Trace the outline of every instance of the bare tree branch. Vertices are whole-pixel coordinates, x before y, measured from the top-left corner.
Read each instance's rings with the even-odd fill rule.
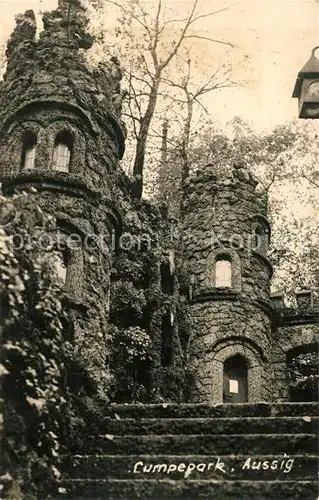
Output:
[[[129,89],[129,96],[127,102],[127,115],[131,117],[133,131],[136,138],[136,148],[133,173],[137,180],[134,196],[140,197],[142,190],[142,178],[147,144],[151,125],[157,105],[158,98],[186,106],[186,121],[182,127],[184,127],[184,150],[186,158],[194,104],[199,104],[204,110],[205,108],[198,98],[202,95],[218,88],[233,84],[230,80],[216,81],[218,70],[202,85],[193,91],[191,87],[192,76],[191,71],[192,62],[189,52],[186,46],[186,60],[179,53],[184,40],[195,38],[234,47],[233,43],[222,40],[213,39],[199,33],[189,33],[190,28],[198,21],[228,10],[230,6],[206,13],[198,12],[199,0],[193,0],[188,16],[174,20],[182,25],[178,33],[170,46],[163,44],[165,28],[173,23],[174,19],[166,20],[163,11],[162,0],[157,0],[154,15],[150,15],[141,0],[128,0],[128,7],[119,0],[106,0],[106,2],[116,7],[122,12],[124,17],[134,21],[142,33],[143,41],[137,41],[134,26],[129,22],[128,28],[123,30],[130,40],[132,51],[137,56],[131,60],[140,66],[134,69],[132,61],[130,70],[132,74],[124,73]],[[164,78],[163,72],[176,56],[185,62],[184,77],[181,83],[171,81]],[[178,90],[184,94],[184,98],[180,98],[177,91],[175,96],[168,95],[161,87],[162,83]],[[145,51],[145,40],[147,47]]]
[[[193,18],[191,22],[190,21],[190,25],[194,23],[200,19],[203,18],[209,17],[216,14],[226,11],[228,11],[230,7],[231,7],[237,3],[236,1],[236,3],[224,8],[220,9],[216,11],[213,11],[209,13],[199,15]]]
[[[224,41],[219,40],[204,36],[200,35],[193,34],[191,35],[186,35],[185,34],[184,39],[189,39],[193,38],[205,40],[212,42],[229,46],[232,48],[238,48],[240,47],[230,42]]]

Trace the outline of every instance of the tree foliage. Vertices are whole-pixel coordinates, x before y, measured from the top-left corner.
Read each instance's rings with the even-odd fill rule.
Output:
[[[291,359],[288,366],[289,373],[291,397],[292,401],[318,401],[319,385],[318,387],[319,377],[319,370],[318,353],[316,349],[312,352],[298,354]]]
[[[249,124],[239,117],[235,117],[224,130],[211,121],[191,133],[188,149],[188,158],[191,176],[211,163],[215,166],[217,175],[226,175],[236,161],[244,162],[259,180],[259,194],[267,193],[269,200],[268,206],[270,222],[272,226],[272,244],[270,250],[270,256],[275,267],[273,287],[288,292],[288,297],[292,298],[295,289],[299,287],[317,290],[319,285],[318,277],[319,273],[318,236],[316,230],[316,215],[319,209],[318,191],[319,187],[317,135],[315,126],[309,123],[291,122],[277,127],[271,132],[257,133],[252,130]],[[167,144],[166,161],[160,165],[158,184],[154,183],[153,194],[154,199],[164,199],[168,203],[170,213],[178,217],[182,188],[182,171],[184,167],[183,137],[171,137]]]

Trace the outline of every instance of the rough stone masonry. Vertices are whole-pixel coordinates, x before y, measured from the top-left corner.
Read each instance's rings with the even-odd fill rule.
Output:
[[[102,393],[107,390],[108,321],[110,282],[113,257],[108,242],[121,232],[122,214],[120,201],[123,194],[118,181],[118,166],[124,151],[125,129],[121,119],[121,69],[116,57],[92,70],[88,65],[83,52],[92,46],[93,39],[87,30],[88,22],[81,7],[59,0],[57,9],[43,14],[43,30],[37,39],[34,13],[30,9],[16,18],[16,27],[7,44],[7,70],[0,85],[0,174],[4,194],[10,196],[18,190],[37,189],[35,196],[40,207],[57,218],[59,231],[64,235],[67,266],[66,286],[70,299],[74,328],[74,349],[83,366],[90,372]],[[230,167],[224,177],[216,177],[213,165],[204,166],[199,174],[186,180],[182,203],[182,226],[179,236],[169,251],[170,268],[176,275],[180,266],[185,270],[189,284],[186,293],[179,278],[174,281],[174,292],[184,300],[190,320],[189,338],[184,339],[180,319],[174,319],[174,341],[165,343],[172,352],[167,354],[164,369],[170,377],[170,364],[175,362],[189,373],[184,383],[189,386],[187,399],[194,402],[251,402],[289,399],[287,360],[292,353],[314,349],[318,339],[318,313],[310,298],[302,307],[289,312],[269,293],[272,268],[266,253],[270,236],[265,197],[260,194],[247,166],[237,163]],[[70,157],[67,170],[56,168],[53,154],[60,139],[69,149]],[[149,330],[157,350],[161,350],[164,340],[158,339],[159,323],[170,329],[170,320],[165,323],[158,310],[156,320],[150,321]],[[82,243],[76,250],[68,243],[71,234],[78,236]],[[26,168],[25,153],[32,150],[32,168]],[[170,399],[180,400],[181,388],[177,383],[175,396],[171,390]],[[175,266],[176,254],[182,263]]]

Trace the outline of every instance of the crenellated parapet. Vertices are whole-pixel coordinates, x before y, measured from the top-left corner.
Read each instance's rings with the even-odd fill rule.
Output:
[[[82,121],[84,114],[88,117],[95,131],[96,137],[103,136],[100,146],[107,141],[113,143],[114,151],[119,158],[123,155],[125,134],[120,115],[122,96],[120,86],[122,72],[118,60],[114,58],[95,69],[89,67],[84,56],[84,51],[92,46],[93,38],[87,31],[88,20],[83,8],[78,0],[60,0],[57,10],[43,13],[43,22],[44,28],[37,40],[36,35],[37,27],[33,11],[28,11],[16,17],[16,27],[8,42],[7,51],[7,70],[4,77],[0,99],[0,123],[2,135],[8,135],[10,124],[21,120],[22,113],[24,123],[30,115],[29,110],[34,105],[38,110],[42,108],[49,109],[58,107],[61,112],[67,108]]]
[[[273,352],[272,357],[274,377],[275,382],[274,387],[274,396],[277,400],[290,401],[289,384],[289,363],[293,357],[298,355],[312,352],[317,353],[319,349],[319,306],[314,300],[313,290],[303,289],[295,292],[295,307],[287,307],[285,295],[283,292],[277,292],[272,294],[271,298],[275,311],[275,318]]]
[[[74,322],[73,340],[75,353],[91,375],[100,391],[106,391],[107,375],[105,371],[109,340],[108,323],[110,284],[114,245],[121,229],[122,216],[118,183],[118,165],[124,151],[124,134],[117,97],[120,93],[121,70],[118,61],[113,59],[102,68],[92,69],[86,63],[84,52],[92,46],[93,38],[87,31],[88,20],[79,0],[59,0],[57,9],[43,14],[44,29],[37,38],[34,12],[30,11],[16,17],[17,25],[8,43],[7,52],[8,63],[0,95],[0,177],[3,192],[7,197],[19,192],[31,193],[39,209],[53,216],[57,221],[53,237],[57,252],[54,264],[62,275],[65,293],[69,295]],[[21,196],[21,209],[27,212],[29,196]]]
[[[309,322],[314,322],[319,321],[319,308],[314,299],[314,295],[313,290],[303,289],[296,290],[294,299],[295,305],[294,307],[288,306],[285,294],[283,291],[279,291],[271,293],[271,301],[276,312],[276,324],[283,326],[287,324],[296,324],[302,322],[304,323]]]

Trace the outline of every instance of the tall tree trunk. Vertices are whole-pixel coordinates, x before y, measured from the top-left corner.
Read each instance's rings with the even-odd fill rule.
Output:
[[[133,171],[133,176],[134,178],[131,192],[133,197],[139,199],[142,197],[143,187],[143,174],[145,159],[145,155],[148,136],[149,129],[155,110],[160,82],[161,75],[160,73],[155,75],[154,79],[154,83],[149,96],[148,106],[140,124],[140,128],[137,139],[137,144],[135,157]]]
[[[188,153],[189,149],[190,134],[192,118],[193,114],[193,101],[190,96],[188,96],[187,103],[187,115],[185,123],[183,132],[182,149],[182,184],[189,175],[190,168],[189,161],[189,157]]]
[[[158,178],[159,191],[158,198],[164,200],[168,197],[165,189],[162,188],[165,186],[165,182],[167,179],[167,171],[166,167],[167,161],[167,148],[168,126],[168,120],[164,118],[162,126],[162,136],[161,155],[161,159],[159,167]]]

